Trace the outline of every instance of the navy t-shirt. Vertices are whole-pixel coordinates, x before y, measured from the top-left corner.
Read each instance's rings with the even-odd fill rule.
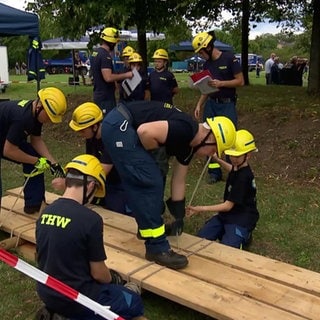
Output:
[[[208,60],[204,63],[203,68],[204,70],[208,69],[212,75],[214,79],[217,79],[222,81],[227,80],[231,80],[235,78],[234,75],[238,74],[242,72],[240,64],[238,60],[233,53],[227,52],[222,52],[219,58],[215,60]],[[211,94],[210,97],[217,98],[234,98],[236,93],[236,89],[234,88],[221,87],[217,92]]]
[[[42,125],[32,114],[32,100],[22,100],[18,101],[8,101],[0,102],[0,141],[1,155],[2,155],[4,144],[6,140],[15,145],[19,146],[21,142],[26,140],[29,135],[39,136],[41,135]]]
[[[133,126],[137,129],[141,124],[156,121],[167,120],[169,125],[167,139],[163,145],[166,147],[166,151],[169,156],[175,156],[179,162],[184,165],[188,165],[192,158],[192,149],[190,143],[194,138],[199,129],[199,124],[189,114],[182,112],[171,104],[155,101],[133,101],[125,104],[132,115],[133,121]]]
[[[173,101],[173,89],[178,86],[177,82],[174,75],[170,71],[166,70],[161,71],[159,72],[155,70],[150,73],[148,81],[148,87],[150,91],[151,99],[153,101],[159,101],[163,102],[172,103]]]
[[[259,218],[259,213],[257,209],[256,196],[256,186],[254,176],[252,171],[249,165],[244,167],[243,167],[236,171],[232,170],[228,175],[224,193],[224,201],[228,200],[234,203],[233,208],[228,212],[223,212],[219,213],[219,217],[224,223],[229,224],[236,224],[240,226],[244,227],[250,230],[254,229]]]
[[[103,77],[102,73],[102,69],[110,69],[113,73],[113,63],[112,58],[109,52],[100,46],[96,51],[93,52],[92,57],[92,64],[91,66],[94,85],[93,94],[94,92],[94,100],[96,103],[104,101],[115,101],[115,82],[106,82]]]
[[[45,208],[42,214],[36,222],[36,240],[37,258],[39,269],[59,280],[92,299],[95,300],[99,294],[100,284],[93,279],[90,272],[90,266],[89,262],[95,262],[104,261],[106,258],[103,242],[103,222],[101,217],[95,212],[88,208],[81,205],[74,200],[61,197]],[[63,296],[52,289],[40,283],[37,283],[37,290],[40,297],[47,307],[52,309],[59,313],[68,317],[74,316],[83,312],[83,307],[79,304]]]

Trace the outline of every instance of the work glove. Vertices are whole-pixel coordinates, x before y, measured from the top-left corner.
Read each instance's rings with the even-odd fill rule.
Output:
[[[64,170],[59,163],[54,163],[56,164],[51,164],[50,169],[52,175],[56,178],[65,178],[65,174]]]
[[[109,269],[111,276],[112,279],[110,283],[119,285],[123,285],[124,283],[124,281],[121,276],[118,272],[112,269]]]
[[[34,165],[37,170],[38,173],[42,173],[47,170],[50,169],[51,165],[51,162],[47,159],[43,157],[40,157],[35,164],[36,165]]]
[[[165,225],[165,231],[166,235],[181,235],[183,231],[184,223],[183,218],[184,220],[185,214],[185,199],[177,201],[173,201],[170,197],[166,202],[168,208],[170,213],[176,219],[173,223]]]

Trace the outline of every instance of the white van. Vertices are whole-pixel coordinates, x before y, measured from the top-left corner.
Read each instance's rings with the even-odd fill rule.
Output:
[[[0,89],[3,94],[9,84],[9,69],[8,62],[7,47],[5,46],[0,46]]]

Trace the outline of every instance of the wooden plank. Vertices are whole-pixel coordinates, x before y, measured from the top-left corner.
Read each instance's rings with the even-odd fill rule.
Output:
[[[289,290],[283,285],[261,278],[255,277],[242,271],[233,269],[232,267],[220,264],[200,257],[195,255],[189,256],[190,262],[188,267],[179,272],[192,278],[192,283],[203,281],[221,289],[231,291],[235,294],[255,299],[255,303],[260,303],[272,305],[283,310],[287,310],[295,314],[303,316],[308,313],[313,316],[319,314],[320,310],[320,299],[311,295],[293,289]],[[104,226],[104,233],[105,237],[104,240],[108,253],[111,247],[115,250],[128,253],[140,258],[144,261],[144,247],[143,242],[138,240],[134,234],[115,229],[109,226]],[[35,220],[33,220],[27,216],[20,216],[10,212],[11,216],[10,223],[15,216],[14,223],[9,224],[15,226],[15,232],[19,232],[20,236],[30,238],[34,237]],[[33,223],[33,229],[27,224],[29,228],[25,233],[24,229],[26,217]],[[180,296],[180,292],[171,289],[172,294]],[[163,292],[159,293],[154,287],[153,292],[169,297]],[[193,309],[203,312],[201,308],[192,305]],[[190,288],[183,288],[189,292],[197,292]],[[158,286],[161,286],[162,279],[160,277]],[[17,223],[20,219],[23,223]],[[213,274],[220,277],[212,277]],[[34,238],[30,240],[34,243]],[[186,305],[190,306],[190,301]],[[170,299],[174,300],[170,295]],[[310,305],[315,307],[310,308]]]
[[[189,257],[190,262],[187,268],[179,271],[179,273],[192,278],[191,283],[204,282],[225,291],[229,294],[248,298],[256,303],[270,306],[282,312],[289,313],[293,316],[300,316],[306,319],[316,319],[320,311],[319,282],[319,274],[278,261],[263,257],[192,236],[184,233],[179,239],[179,246]],[[100,207],[91,207],[102,216],[105,227],[104,237],[107,253],[112,249],[121,254],[125,253],[140,259],[150,265],[144,258],[145,249],[143,243],[136,238],[137,225],[133,218],[105,210]],[[36,215],[27,216],[18,210],[18,214],[3,209],[3,213],[10,216],[4,227],[25,238],[32,239],[34,232],[30,225],[25,223],[26,218],[35,221]],[[151,290],[168,298],[168,294],[180,297],[180,292],[171,289],[167,292],[157,292],[157,287],[161,286],[162,279],[157,276],[158,284]],[[15,191],[4,197],[3,206],[9,208],[15,200]],[[23,199],[19,199],[14,209],[23,208]],[[207,311],[202,311],[201,306],[195,305],[191,308],[210,315]],[[176,237],[169,237],[172,246],[177,246]],[[47,194],[52,201],[58,197],[57,195]],[[185,304],[174,299],[180,299],[169,296],[171,300]],[[196,292],[191,288],[185,288],[189,292]],[[120,260],[116,259],[117,269]],[[143,285],[149,287],[149,281]],[[218,314],[220,318],[224,319],[222,314]],[[123,273],[129,275],[128,270]],[[190,306],[190,302],[184,305]],[[219,275],[214,277],[211,275]]]
[[[0,247],[6,250],[8,250],[16,247],[23,244],[25,241],[22,239],[15,236],[14,237],[10,237],[1,241],[0,242]]]
[[[258,301],[273,305],[285,310],[289,310],[294,313],[303,316],[307,313],[313,320],[320,312],[320,298],[304,291],[291,288],[272,279],[268,279],[248,273],[243,270],[238,270],[230,266],[195,255],[189,255],[189,264],[187,268],[180,270],[180,272],[229,290],[244,296],[250,297]],[[104,226],[104,240],[106,245],[122,250],[143,258],[145,250],[143,242],[138,240],[135,235],[106,226]]]
[[[183,233],[178,242],[176,237],[168,237],[169,242],[173,248],[178,248],[187,251],[187,254],[195,254],[208,259],[231,266],[236,269],[244,270],[253,274],[259,276],[279,282],[307,292],[313,294],[320,296],[320,274],[315,272],[272,259],[255,254],[247,251],[243,251],[226,246],[190,235]],[[103,217],[104,224],[134,234],[137,232],[137,224],[133,218],[120,214],[115,213],[97,206],[90,206]],[[7,196],[2,199],[2,207],[10,208],[15,198],[14,196]],[[51,202],[59,196],[51,193],[47,193],[47,197]],[[19,199],[17,203],[17,208],[23,207],[23,199]],[[10,194],[15,195],[20,190],[17,188],[9,191]],[[30,217],[37,218],[37,215],[30,215]],[[0,218],[0,226],[1,224],[1,216]]]

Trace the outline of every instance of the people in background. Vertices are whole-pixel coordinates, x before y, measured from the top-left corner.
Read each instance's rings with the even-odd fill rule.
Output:
[[[85,66],[84,67],[84,62],[82,61],[78,50],[74,51],[74,71],[74,75],[78,82],[81,75],[83,85],[86,85],[86,81],[85,77],[87,70]]]
[[[16,75],[20,75],[21,74],[20,65],[18,61],[15,63],[15,71]]]
[[[141,78],[140,82],[133,91],[127,86],[127,91],[123,88],[123,84],[121,84],[120,88],[120,92],[119,97],[120,95],[120,101],[124,100],[125,101],[143,100],[146,99],[147,93],[146,94],[147,88],[147,77],[143,70],[143,62],[142,58],[140,54],[136,52],[135,52],[131,54],[127,60],[129,65],[130,70],[132,71],[135,69],[139,74]]]
[[[203,107],[203,122],[207,118],[222,116],[228,117],[233,123],[236,128],[237,126],[237,114],[236,105],[237,99],[236,88],[244,85],[244,80],[242,70],[239,61],[234,55],[233,53],[221,51],[215,47],[214,43],[216,39],[214,31],[209,32],[202,32],[196,35],[193,40],[192,43],[195,53],[198,53],[200,57],[206,60],[203,66],[203,70],[209,70],[213,78],[208,84],[214,89],[212,93],[208,94],[201,94],[194,111],[194,115],[196,119],[200,119],[201,114],[201,110]],[[222,173],[219,162],[211,161],[208,166],[208,184],[214,184],[222,179]]]
[[[280,70],[281,70],[279,66],[280,61],[279,57],[276,56],[274,59],[274,62],[271,67],[271,83],[274,84],[279,85],[281,83],[281,79]]]
[[[169,57],[167,51],[164,49],[158,49],[153,53],[154,65],[155,69],[149,74],[148,84],[148,88],[150,92],[150,100],[154,101],[158,101],[165,102],[172,104],[174,95],[176,95],[179,91],[178,84],[173,73],[168,70],[168,65]]]
[[[266,60],[265,65],[265,73],[266,81],[266,85],[270,85],[272,83],[271,78],[271,68],[274,62],[274,57],[275,59],[276,55],[275,53],[271,53],[270,58]]]
[[[101,42],[101,46],[93,52],[91,64],[94,86],[93,90],[94,102],[100,107],[104,114],[106,114],[114,108],[116,104],[116,98],[115,94],[116,86],[116,82],[121,81],[128,78],[132,78],[133,75],[131,71],[118,74],[114,73],[113,61],[111,54],[114,50],[115,46],[119,40],[119,31],[111,26],[103,30],[100,36]]]

